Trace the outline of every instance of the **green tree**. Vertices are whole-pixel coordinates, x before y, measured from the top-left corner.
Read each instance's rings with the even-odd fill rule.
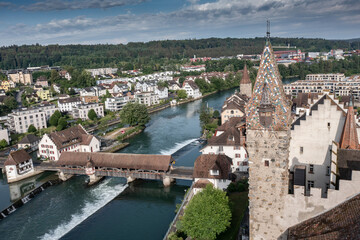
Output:
[[[146,106],[142,104],[136,103],[127,103],[120,112],[120,117],[123,123],[132,125],[133,126],[137,124],[141,126],[144,126],[150,119]]]
[[[180,89],[182,90],[177,90],[177,95],[179,99],[183,99],[187,98],[187,95],[186,90]]]
[[[204,104],[202,104],[201,107],[200,112],[200,116],[199,116],[202,127],[203,126],[210,123],[212,115],[209,108]]]
[[[35,126],[31,124],[28,128],[28,133],[35,133],[37,130]]]
[[[57,109],[51,116],[49,120],[50,125],[53,126],[57,126],[60,118],[61,118],[62,115],[61,114]]]
[[[61,79],[58,72],[55,70],[51,70],[51,74],[50,81],[53,83],[57,83],[59,79],[60,80]]]
[[[182,75],[179,79],[179,83],[181,87],[184,81],[185,81],[185,77],[183,76]]]
[[[213,188],[209,183],[203,191],[195,195],[186,208],[180,225],[182,230],[189,236],[194,239],[204,239],[211,240],[216,239],[216,236],[226,230],[230,226],[231,216],[231,211],[229,205],[229,200],[225,193],[221,190]]]
[[[213,113],[213,118],[219,118],[220,116],[220,112],[217,110],[216,109]]]
[[[8,144],[6,140],[4,139],[3,138],[0,142],[0,148],[2,149],[8,146]]]
[[[4,105],[7,107],[12,110],[12,109],[16,109],[17,107],[17,102],[15,98],[11,96],[9,96],[5,98],[4,101]]]
[[[67,122],[65,118],[63,117],[61,117],[58,122],[58,124],[56,128],[57,131],[60,131],[66,128],[67,124]]]
[[[94,121],[96,118],[97,120],[97,115],[94,109],[90,109],[88,113],[89,120],[90,119]]]

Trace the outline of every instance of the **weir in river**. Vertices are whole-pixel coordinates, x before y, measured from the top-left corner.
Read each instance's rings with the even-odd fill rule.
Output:
[[[3,239],[122,239],[162,239],[175,215],[176,204],[181,203],[186,190],[190,185],[192,181],[180,180],[170,187],[164,188],[161,181],[148,181],[144,180],[136,181],[127,185],[125,178],[109,178],[97,185],[89,188],[85,186],[87,177],[79,176],[61,184],[51,187],[16,211],[4,221],[0,221],[0,233]],[[201,100],[186,104],[166,109],[151,115],[151,120],[144,132],[130,139],[130,145],[119,152],[128,153],[159,154],[172,155],[176,161],[176,165],[185,166],[193,166],[196,157],[200,155],[199,151],[203,146],[193,141],[202,135],[199,120],[199,112],[202,102],[207,102],[210,107],[220,110],[225,98],[231,95],[235,90],[229,90],[209,96]],[[8,189],[8,185],[1,181],[0,194]],[[8,201],[1,196],[0,201]]]

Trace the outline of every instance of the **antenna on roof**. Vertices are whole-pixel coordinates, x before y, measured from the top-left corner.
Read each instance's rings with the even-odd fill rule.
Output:
[[[270,39],[270,20],[267,20],[267,29],[266,36],[268,42]]]

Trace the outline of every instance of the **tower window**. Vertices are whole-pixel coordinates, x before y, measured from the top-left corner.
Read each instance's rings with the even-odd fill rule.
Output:
[[[330,176],[330,166],[327,166],[326,175],[326,176]]]
[[[311,164],[309,166],[309,173],[312,173],[313,175],[314,171],[314,166],[315,165]]]
[[[314,181],[308,181],[308,188],[310,191],[310,188],[314,187]]]
[[[300,147],[300,154],[303,154],[303,147]]]
[[[269,161],[267,160],[265,160],[264,165],[267,167],[269,167]]]

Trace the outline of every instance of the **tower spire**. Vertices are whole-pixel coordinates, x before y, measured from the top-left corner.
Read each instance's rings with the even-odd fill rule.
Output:
[[[268,43],[270,40],[270,20],[267,20],[267,26],[266,39]]]

